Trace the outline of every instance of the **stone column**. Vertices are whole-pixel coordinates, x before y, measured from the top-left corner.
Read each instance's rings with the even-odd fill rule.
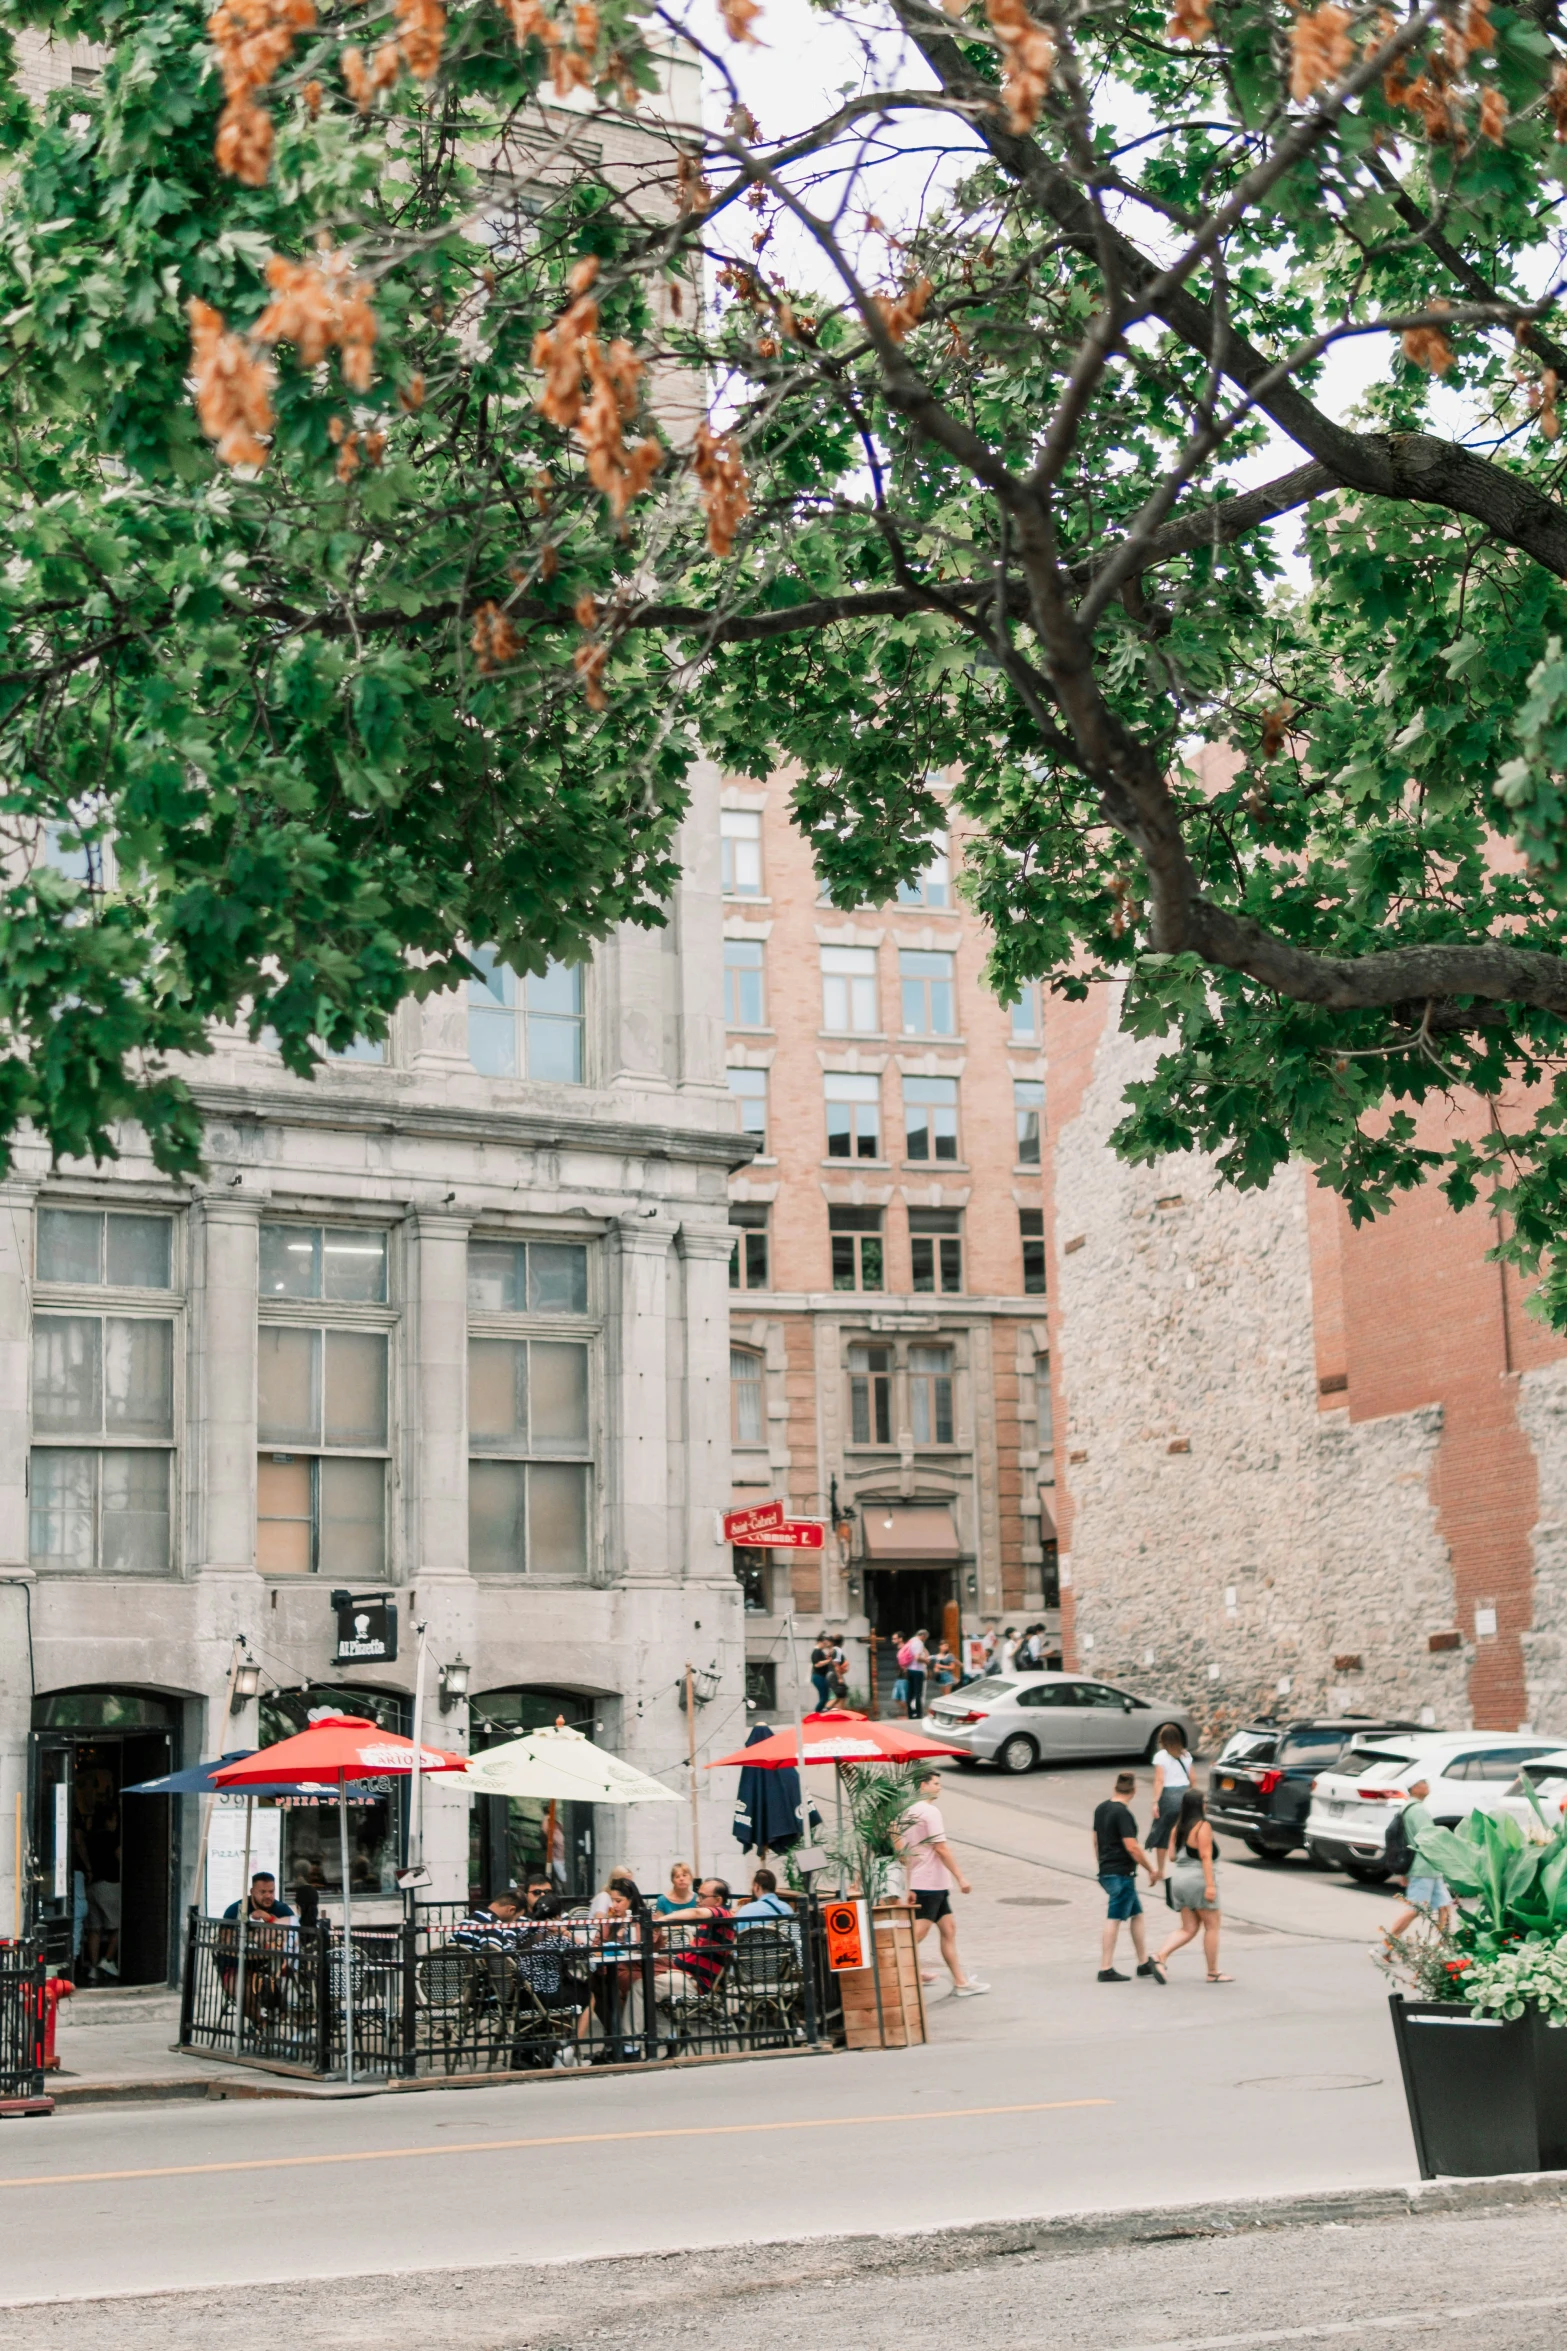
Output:
[[[411,1595],[404,1638],[412,1652],[416,1620],[428,1623],[424,1731],[426,1741],[458,1753],[467,1750],[467,1703],[443,1714],[439,1696],[439,1669],[461,1653],[471,1662],[475,1655],[474,1590],[468,1572],[467,1473],[467,1217],[420,1207],[410,1221],[405,1359],[403,1458],[407,1464],[406,1579]],[[422,1793],[424,1859],[432,1874],[429,1899],[466,1899],[469,1798],[458,1777],[438,1774],[426,1777]]]
[[[0,1185],[0,1575],[9,1573],[13,1564],[25,1570],[29,1559],[28,1504],[28,1463],[30,1435],[31,1284],[35,1187],[15,1183]]]
[[[34,1595],[30,1571],[25,1565],[6,1565],[0,1572],[0,1939],[13,1935],[17,1917],[17,1873],[20,1859],[17,1834],[18,1798],[23,1802],[23,1845],[31,1829],[25,1813],[32,1688],[32,1650],[30,1610]]]
[[[683,1223],[677,1236],[684,1277],[684,1572],[701,1578],[729,1568],[727,1551],[714,1544],[714,1517],[728,1508],[731,1500],[731,1458],[728,1270],[734,1238],[729,1226]]]
[[[670,1363],[669,1359],[670,1247],[676,1228],[667,1217],[623,1215],[606,1235],[605,1252],[611,1295],[606,1372],[606,1411],[600,1435],[607,1501],[605,1536],[606,1581],[668,1579],[676,1573],[670,1492]]]
[[[211,1193],[201,1200],[199,1274],[191,1295],[192,1452],[186,1468],[191,1490],[192,1560],[198,1571],[252,1569],[255,1560],[258,1237],[261,1202],[254,1197]]]

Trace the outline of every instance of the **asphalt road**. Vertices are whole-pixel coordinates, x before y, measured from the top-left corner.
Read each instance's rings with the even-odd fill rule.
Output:
[[[1415,2170],[1384,1997],[1366,1947],[1390,1903],[1312,1872],[1224,1863],[1229,1985],[1206,1985],[1192,1952],[1176,1960],[1169,1986],[1095,1982],[1101,1904],[1085,1824],[1108,1775],[1090,1767],[1018,1782],[963,1774],[944,1801],[976,1893],[961,1906],[964,1950],[993,1986],[989,1997],[959,2004],[932,1994],[930,2046],[922,2050],[761,2061],[651,2076],[545,2077],[518,2087],[314,2103],[94,2107],[0,2127],[0,2304],[100,2296],[447,2271],[466,2277],[500,2264],[648,2255],[658,2266],[771,2239],[934,2229],[1004,2219],[1409,2182]],[[1206,2308],[1120,2338],[1128,2344],[1208,2339]],[[924,2276],[932,2327],[950,2284]]]

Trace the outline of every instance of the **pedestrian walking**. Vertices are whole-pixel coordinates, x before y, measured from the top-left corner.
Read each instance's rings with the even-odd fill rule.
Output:
[[[825,1709],[835,1686],[836,1645],[824,1627],[819,1634],[810,1655],[810,1673],[818,1711]]]
[[[904,1644],[902,1635],[894,1630],[891,1636],[891,1643],[898,1670],[892,1691],[892,1705],[895,1712],[907,1713],[908,1688],[906,1675],[902,1662]]]
[[[1168,1725],[1161,1731],[1154,1769],[1154,1814],[1146,1845],[1151,1858],[1151,1885],[1158,1886],[1163,1877],[1170,1840],[1185,1792],[1192,1784],[1192,1758],[1178,1729]]]
[[[1146,1928],[1135,1876],[1138,1865],[1152,1873],[1148,1857],[1137,1838],[1135,1818],[1126,1800],[1136,1793],[1135,1774],[1122,1771],[1115,1780],[1114,1795],[1095,1808],[1093,1827],[1097,1875],[1107,1898],[1107,1918],[1102,1932],[1099,1982],[1129,1982],[1113,1965],[1121,1923],[1128,1923],[1139,1976],[1165,1981],[1160,1965],[1148,1958]]]
[[[907,1687],[907,1711],[910,1719],[920,1719],[923,1714],[923,1699],[927,1667],[930,1660],[926,1628],[919,1628],[899,1654],[899,1662],[905,1672]]]
[[[1205,1799],[1199,1790],[1189,1787],[1183,1795],[1173,1834],[1173,1850],[1169,1881],[1169,1901],[1181,1912],[1181,1926],[1156,1956],[1154,1967],[1161,1972],[1172,1953],[1202,1934],[1208,1982],[1228,1982],[1234,1980],[1219,1970],[1221,1916],[1213,1831],[1205,1815]]]
[[[1015,1628],[1009,1626],[1003,1630],[998,1647],[999,1671],[1004,1674],[1013,1670],[1018,1660],[1019,1642]]]
[[[943,1638],[932,1658],[930,1671],[935,1693],[939,1696],[952,1689],[957,1681],[957,1666],[950,1645]]]
[[[1401,1827],[1403,1847],[1409,1858],[1409,1867],[1403,1876],[1406,1903],[1384,1934],[1388,1940],[1404,1932],[1421,1914],[1433,1918],[1441,1933],[1451,1932],[1454,1910],[1452,1894],[1444,1881],[1418,1855],[1418,1839],[1436,1827],[1425,1801],[1429,1793],[1429,1781],[1421,1775],[1409,1784],[1410,1801],[1400,1811],[1391,1845]]]
[[[956,1920],[952,1913],[950,1895],[953,1884],[964,1896],[972,1891],[948,1842],[938,1802],[941,1791],[941,1773],[930,1768],[919,1775],[917,1800],[906,1817],[900,1835],[909,1889],[914,1895],[917,1914],[916,1941],[923,1942],[933,1924],[937,1929],[940,1951],[952,1979],[952,1997],[964,1998],[985,1995],[990,1985],[966,1975],[957,1949]],[[928,1984],[937,1980],[934,1972],[922,1971],[921,1981]]]

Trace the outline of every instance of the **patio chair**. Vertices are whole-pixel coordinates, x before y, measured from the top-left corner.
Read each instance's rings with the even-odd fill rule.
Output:
[[[748,2038],[761,2033],[786,2040],[804,2036],[801,2024],[803,1990],[801,1961],[794,1935],[788,1927],[741,1926],[727,1975],[730,2001]]]
[[[460,2053],[473,2042],[476,2017],[491,1995],[491,1981],[483,1963],[488,1957],[501,1958],[500,1953],[482,1955],[458,1945],[445,1945],[422,1955],[415,1962],[415,2004],[429,2016],[433,2056],[437,2042],[443,2054],[446,2073],[457,2072]]]

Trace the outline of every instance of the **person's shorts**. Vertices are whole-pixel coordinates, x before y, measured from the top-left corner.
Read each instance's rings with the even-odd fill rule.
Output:
[[[704,1987],[694,1976],[684,1969],[672,1967],[657,1971],[653,1980],[654,1999],[657,2003],[669,2007],[676,2007],[696,2000],[702,1996]]]
[[[118,1931],[121,1925],[121,1885],[115,1881],[94,1881],[87,1886],[87,1923],[89,1927],[108,1932]]]
[[[1444,1881],[1438,1876],[1427,1874],[1409,1876],[1406,1886],[1406,1900],[1420,1908],[1435,1911],[1451,1905],[1452,1896]]]
[[[919,1919],[935,1922],[950,1914],[951,1910],[950,1896],[946,1890],[936,1889],[914,1888],[913,1892]]]
[[[901,1677],[895,1681],[893,1689],[893,1704],[907,1703],[908,1691],[907,1680]]]
[[[1099,1882],[1108,1899],[1107,1917],[1113,1921],[1125,1921],[1142,1915],[1142,1906],[1133,1874],[1100,1872]]]

